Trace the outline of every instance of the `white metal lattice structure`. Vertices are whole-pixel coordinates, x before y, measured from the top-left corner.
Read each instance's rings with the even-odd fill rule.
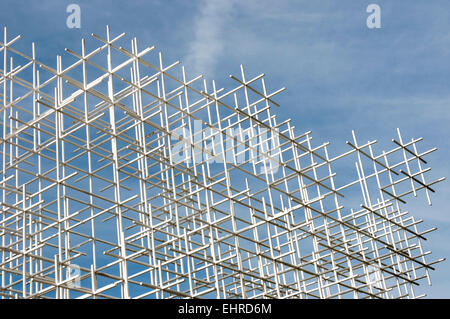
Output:
[[[434,229],[419,231],[420,221],[401,209],[408,195],[424,194],[429,202],[433,185],[444,178],[426,182],[426,155],[435,150],[419,151],[420,139],[404,140],[399,132],[389,151],[376,152],[375,141],[360,143],[354,134],[343,154],[333,157],[328,154],[328,143],[313,146],[310,131],[297,136],[290,121],[279,122],[272,113],[273,97],[284,89],[269,94],[262,75],[247,80],[243,68],[239,78],[231,76],[233,86],[228,90],[208,86],[201,76],[189,80],[178,62],[165,67],[161,53],[153,55],[151,46],[139,52],[136,38],[129,49],[119,46],[124,34],[112,38],[108,28],[106,39],[92,35],[101,45],[89,51],[83,39],[80,53],[67,50],[67,66],[63,67],[62,56],[57,57],[56,70],[37,59],[34,43],[30,56],[15,49],[14,44],[20,37],[9,40],[5,29],[0,51],[3,56],[0,73],[1,130],[0,294],[2,298],[362,298],[416,298],[413,287],[423,279],[428,279],[434,264],[444,260],[428,261],[422,245],[423,236]],[[339,166],[339,176],[332,170]]]

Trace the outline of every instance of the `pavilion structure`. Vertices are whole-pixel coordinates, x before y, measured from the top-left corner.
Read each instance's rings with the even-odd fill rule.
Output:
[[[310,131],[298,134],[289,120],[279,122],[275,114],[282,109],[273,98],[284,89],[270,91],[266,86],[263,74],[250,78],[244,73],[231,77],[229,89],[219,88],[199,77],[189,78],[180,63],[166,64],[161,53],[154,53],[154,47],[139,48],[135,37],[127,47],[122,34],[113,37],[108,27],[105,38],[92,34],[89,44],[83,39],[79,50],[66,49],[64,56],[57,56],[55,66],[38,58],[34,44],[28,54],[16,49],[20,36],[9,37],[5,28],[0,47],[0,149],[0,298],[416,298],[414,287],[424,280],[430,283],[430,272],[442,259],[433,260],[423,245],[426,235],[435,229],[421,229],[421,221],[403,209],[410,196],[421,196],[431,204],[430,194],[435,192],[434,185],[443,180],[431,178],[426,156],[437,149],[421,150],[421,138],[406,139],[399,133],[381,152],[376,141],[361,142],[354,133],[339,155],[329,154],[329,143],[314,146]]]

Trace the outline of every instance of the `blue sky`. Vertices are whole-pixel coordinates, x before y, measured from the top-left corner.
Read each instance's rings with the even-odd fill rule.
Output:
[[[291,116],[298,133],[311,130],[316,144],[331,140],[334,155],[351,139],[351,129],[355,130],[361,142],[376,138],[387,149],[399,126],[405,138],[423,137],[422,150],[436,146],[439,150],[428,157],[433,177],[449,176],[449,149],[450,91],[448,86],[450,74],[450,2],[446,0],[418,0],[412,1],[364,0],[278,1],[269,0],[229,1],[202,0],[198,1],[67,1],[45,0],[40,1],[2,0],[0,4],[0,26],[7,26],[11,37],[20,34],[24,37],[16,46],[29,52],[32,40],[36,42],[38,57],[50,65],[56,65],[55,54],[63,54],[65,47],[79,51],[81,37],[89,37],[90,33],[105,34],[105,25],[109,24],[114,35],[125,31],[129,37],[137,36],[141,47],[154,45],[165,54],[166,64],[181,59],[191,77],[201,72],[210,80],[215,79],[219,86],[229,86],[229,74],[239,74],[239,65],[243,63],[249,76],[265,73],[267,86],[272,91],[284,86],[288,89],[276,98],[281,105],[278,114],[283,120]],[[424,196],[411,200],[407,208],[411,214],[424,219],[422,230],[437,226],[440,230],[430,235],[425,247],[433,251],[433,258],[450,257],[450,215],[447,208],[450,203],[450,187],[447,181],[436,186],[437,193],[432,196],[433,206],[427,207]],[[432,276],[433,287],[422,286],[417,290],[437,298],[450,298],[450,267],[448,261],[438,265]],[[381,6],[382,29],[369,29],[366,25],[366,8],[371,2]],[[66,6],[75,2],[81,6],[81,29],[66,28]]]

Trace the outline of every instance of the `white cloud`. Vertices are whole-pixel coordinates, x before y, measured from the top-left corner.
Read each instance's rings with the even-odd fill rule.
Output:
[[[189,67],[188,71],[191,76],[195,76],[199,74],[204,74],[213,75],[216,67],[216,62],[224,48],[224,37],[223,31],[231,20],[231,16],[234,0],[229,1],[217,0],[202,0],[199,6],[200,10],[194,21],[194,39],[189,48],[189,52],[185,64]]]

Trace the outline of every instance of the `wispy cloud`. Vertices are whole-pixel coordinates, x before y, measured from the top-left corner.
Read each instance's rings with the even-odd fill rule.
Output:
[[[224,48],[225,43],[224,38],[224,30],[231,20],[232,10],[235,0],[228,1],[218,0],[202,0],[199,5],[199,12],[194,21],[194,37],[193,41],[190,45],[188,55],[185,62],[189,67],[189,73],[193,75],[204,74],[213,76],[216,66],[216,62],[221,53]]]

